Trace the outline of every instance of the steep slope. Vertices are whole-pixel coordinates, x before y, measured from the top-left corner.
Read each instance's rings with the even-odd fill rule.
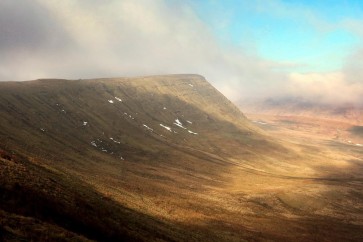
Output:
[[[164,216],[164,211],[153,204],[147,204],[148,197],[173,196],[174,192],[187,192],[186,186],[191,186],[197,192],[204,189],[196,184],[215,185],[224,181],[221,171],[229,166],[223,157],[237,156],[249,152],[251,144],[255,145],[254,150],[264,150],[282,148],[266,141],[235,106],[211,86],[203,77],[195,75],[176,75],[172,76],[84,80],[41,80],[26,82],[15,82],[1,83],[0,88],[0,134],[1,146],[8,154],[15,153],[25,157],[25,163],[20,165],[3,159],[2,179],[4,199],[2,209],[22,215],[30,216],[84,235],[91,239],[112,238],[102,226],[86,224],[84,230],[80,224],[87,222],[77,220],[76,210],[85,207],[86,211],[79,212],[83,220],[90,221],[95,217],[87,208],[96,206],[91,203],[99,204],[96,213],[106,213],[113,205],[107,204],[100,206],[101,202],[98,197],[110,197],[122,205],[154,215]],[[138,236],[143,237],[142,225],[134,225],[131,230],[142,229],[138,234],[121,230],[117,232],[126,238],[131,233],[134,239]],[[121,222],[114,223],[124,228],[133,221],[129,216],[124,217],[123,212],[118,212],[116,218],[121,215]],[[44,217],[47,211],[32,209],[38,202],[33,197],[39,198],[41,203],[54,218]],[[148,215],[140,219],[144,225],[148,223]],[[60,214],[59,207],[65,207],[65,214]],[[59,187],[52,182],[48,181],[61,180]],[[31,197],[26,200],[26,205],[19,202],[26,197]],[[108,225],[111,234],[115,233],[114,228]],[[143,195],[141,202],[134,197]],[[67,226],[64,221],[69,221],[73,226]],[[177,238],[175,231],[167,230]],[[103,195],[93,195],[92,190]],[[131,217],[140,217],[134,212]],[[155,239],[160,232],[155,231]],[[148,183],[147,187],[138,185]],[[96,235],[86,231],[95,231]],[[36,210],[35,214],[27,213]],[[82,186],[92,186],[87,189]],[[86,206],[82,201],[88,201]],[[6,200],[10,201],[8,207]]]
[[[335,167],[316,162],[314,154],[305,155],[306,147],[300,150],[270,137],[260,129],[254,126],[235,106],[208,83],[203,77],[196,75],[169,75],[147,77],[81,80],[43,80],[0,83],[0,147],[1,231],[5,240],[18,239],[38,240],[157,241],[192,241],[311,240],[334,239],[360,241],[362,220],[361,177],[358,169],[336,176]],[[348,204],[356,204],[342,213],[336,212]],[[307,205],[301,202],[306,197],[312,201]],[[333,228],[334,232],[326,232],[326,228]]]
[[[70,177],[50,170],[36,164],[18,155],[10,155],[5,158],[0,158],[0,191],[1,197],[0,211],[1,239],[12,241],[32,240],[37,241],[87,241],[91,239],[101,241],[140,240],[147,237],[164,238],[168,237],[155,234],[154,230],[160,226],[156,220],[132,210],[119,205],[74,177]]]
[[[1,83],[1,111],[0,136],[11,148],[46,156],[53,155],[52,159],[65,162],[77,159],[82,163],[85,157],[94,156],[101,159],[108,159],[133,161],[146,159],[147,161],[165,156],[160,152],[173,153],[175,148],[215,154],[222,156],[236,156],[247,153],[253,144],[253,151],[264,150],[265,155],[282,147],[267,142],[234,105],[217,91],[200,76],[178,75],[174,76],[113,79],[81,80],[76,81],[60,80],[45,80],[17,83]],[[175,147],[168,151],[164,146]]]

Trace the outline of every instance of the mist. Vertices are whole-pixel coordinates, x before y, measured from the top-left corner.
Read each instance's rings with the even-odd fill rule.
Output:
[[[198,15],[191,6],[191,1],[144,0],[102,1],[94,0],[90,1],[70,0],[57,1],[53,0],[1,0],[0,5],[0,81],[19,81],[43,78],[69,78],[67,79],[134,76],[185,73],[192,73],[204,75],[215,87],[232,100],[274,98],[280,98],[288,96],[296,96],[312,101],[331,103],[342,102],[361,102],[359,97],[363,96],[362,65],[363,50],[357,51],[348,57],[342,70],[326,73],[300,73],[288,71],[288,64],[262,58],[254,49],[245,46],[254,46],[247,37],[242,45],[225,44]]]

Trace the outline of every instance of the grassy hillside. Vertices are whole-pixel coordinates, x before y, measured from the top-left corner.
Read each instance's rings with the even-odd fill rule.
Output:
[[[155,155],[160,150],[155,151],[153,144],[165,143],[186,146],[207,151],[211,150],[216,153],[222,152],[229,155],[236,153],[233,146],[244,144],[255,142],[257,146],[261,146],[261,136],[256,135],[254,129],[239,110],[202,78],[198,76],[170,76],[159,77],[128,79],[106,79],[74,81],[60,80],[45,80],[17,83],[1,83],[1,114],[3,118],[0,124],[2,128],[1,137],[8,138],[8,143],[21,144],[26,144],[25,150],[35,150],[39,153],[52,154],[62,153],[67,156],[66,150],[85,153],[92,153],[103,149],[108,155],[120,158],[123,150],[125,157],[132,157],[141,151]],[[231,144],[222,148],[220,145],[213,147],[209,137],[222,140],[227,138]],[[50,139],[53,145],[46,145]],[[243,135],[233,135],[238,132]]]
[[[25,82],[0,82],[0,145],[1,233],[6,240],[18,239],[32,240],[163,241],[205,241],[298,240],[330,238],[361,240],[361,211],[360,184],[345,190],[349,199],[342,201],[336,186],[330,186],[334,169],[328,169],[316,160],[317,152],[306,155],[305,151],[312,147],[300,148],[273,138],[250,122],[233,104],[209,84],[203,77],[196,75],[171,75],[146,77],[84,80],[40,80]],[[341,205],[351,201],[356,204],[344,216],[336,213]],[[354,173],[353,182],[361,182],[360,177]],[[312,200],[307,205],[301,202],[305,197]],[[335,228],[335,233],[323,232],[328,228]]]

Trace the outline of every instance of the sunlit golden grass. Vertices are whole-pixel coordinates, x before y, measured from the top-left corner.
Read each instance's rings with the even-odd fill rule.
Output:
[[[1,160],[0,178],[2,193],[0,208],[7,217],[11,217],[20,222],[24,216],[30,223],[38,219],[46,231],[65,231],[63,236],[66,241],[73,237],[103,241],[136,240],[153,241],[360,241],[363,237],[362,148],[344,143],[334,138],[334,123],[328,124],[326,130],[321,128],[320,123],[310,123],[306,120],[279,121],[271,117],[258,117],[267,123],[256,126],[248,120],[226,99],[199,76],[181,75],[149,78],[72,81],[57,81],[47,80],[24,84],[4,84],[0,89],[1,94],[0,147],[5,153]],[[22,236],[27,239],[36,227],[30,227],[29,232],[15,231],[6,219],[0,224],[9,236]],[[187,128],[199,134],[194,135],[173,124],[176,118],[180,119]],[[160,123],[170,126],[176,133],[161,127]],[[4,156],[14,153],[18,160]],[[153,132],[144,128],[143,123],[153,128]],[[44,233],[34,233],[39,240]],[[122,98],[122,102],[118,102],[114,97]],[[96,139],[98,147],[91,145]],[[113,97],[113,105],[107,101]]]

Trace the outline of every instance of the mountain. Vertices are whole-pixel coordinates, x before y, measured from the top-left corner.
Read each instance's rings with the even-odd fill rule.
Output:
[[[245,117],[238,108],[199,75],[167,75],[145,77],[78,80],[47,79],[22,82],[0,82],[0,239],[7,241],[29,240],[42,241],[258,241],[307,240],[361,240],[362,219],[361,172],[355,167],[343,174],[337,172],[338,166],[327,165],[319,152],[308,146],[296,146],[273,137]],[[339,210],[352,203],[356,204],[342,214]]]

